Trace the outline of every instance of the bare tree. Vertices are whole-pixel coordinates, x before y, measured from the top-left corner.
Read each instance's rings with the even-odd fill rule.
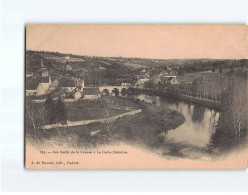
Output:
[[[44,130],[45,122],[45,113],[43,105],[41,104],[31,102],[31,100],[27,100],[26,103],[26,131],[28,134],[28,135],[32,137],[34,142],[36,142],[38,139],[41,143],[42,139],[42,130],[44,133],[45,129]]]
[[[226,112],[231,120],[229,125],[232,124],[235,136],[239,144],[241,144],[242,135],[247,133],[248,108],[247,91],[247,81],[243,79],[235,77],[232,76],[229,80],[228,83],[228,88],[225,94],[225,97],[222,98],[222,103],[224,107],[224,112]],[[243,133],[242,132],[242,131],[247,131]]]

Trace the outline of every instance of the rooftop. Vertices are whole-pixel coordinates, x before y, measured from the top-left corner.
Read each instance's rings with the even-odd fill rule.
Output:
[[[40,82],[41,83],[49,83],[49,76],[47,77],[41,77],[33,78],[27,81],[26,84],[26,90],[36,90]]]

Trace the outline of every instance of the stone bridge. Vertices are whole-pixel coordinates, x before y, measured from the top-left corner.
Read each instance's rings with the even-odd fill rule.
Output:
[[[106,95],[111,94],[115,93],[114,92],[114,90],[116,90],[120,93],[121,93],[128,89],[128,87],[126,86],[113,86],[108,85],[104,86],[99,86],[99,89],[101,93]]]

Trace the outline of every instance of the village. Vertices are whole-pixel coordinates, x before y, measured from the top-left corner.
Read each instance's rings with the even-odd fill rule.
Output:
[[[162,61],[129,59],[121,58],[86,57],[63,55],[37,53],[29,51],[34,57],[27,56],[26,83],[26,96],[37,102],[43,101],[49,93],[55,99],[59,97],[66,102],[82,100],[99,100],[105,96],[123,96],[127,94],[130,89],[151,89],[162,92],[171,93],[197,97],[214,101],[220,101],[222,92],[226,87],[226,75],[232,72],[245,78],[247,73],[247,62],[243,61],[226,62],[210,61],[203,60],[198,62],[187,61],[183,64],[177,61],[173,62]]]
[[[80,99],[87,100],[94,100],[101,99],[102,96],[107,95],[112,95],[117,96],[120,94],[125,94],[125,91],[130,87],[139,88],[143,88],[146,83],[151,81],[155,84],[168,84],[175,85],[180,83],[177,79],[177,72],[172,70],[168,67],[169,71],[162,70],[158,75],[151,77],[148,73],[150,72],[146,69],[142,69],[139,74],[134,77],[106,78],[106,82],[101,85],[93,85],[89,83],[85,82],[84,77],[77,77],[74,72],[71,63],[77,61],[77,59],[71,59],[68,55],[63,58],[57,58],[60,62],[63,70],[62,74],[52,77],[49,72],[45,66],[42,58],[40,58],[40,69],[37,70],[37,72],[26,72],[26,96],[32,97],[36,99],[43,99],[45,95],[53,94],[62,98],[66,101],[71,101]],[[100,67],[100,69],[107,70],[104,68]],[[51,58],[46,58],[49,60]]]

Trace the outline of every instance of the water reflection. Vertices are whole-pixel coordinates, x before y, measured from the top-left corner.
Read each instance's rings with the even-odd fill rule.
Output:
[[[197,123],[201,123],[204,119],[205,107],[201,106],[193,106],[192,121],[192,122]],[[190,112],[189,114],[191,114]]]
[[[166,141],[174,143],[187,144],[200,147],[204,147],[208,145],[210,140],[211,135],[215,132],[215,130],[219,117],[219,112],[211,109],[206,108],[202,106],[195,105],[179,101],[170,100],[156,96],[140,95],[136,97],[149,103],[153,103],[162,106],[175,110],[183,114],[185,118],[185,123],[173,130],[168,131],[168,132],[165,136]]]

